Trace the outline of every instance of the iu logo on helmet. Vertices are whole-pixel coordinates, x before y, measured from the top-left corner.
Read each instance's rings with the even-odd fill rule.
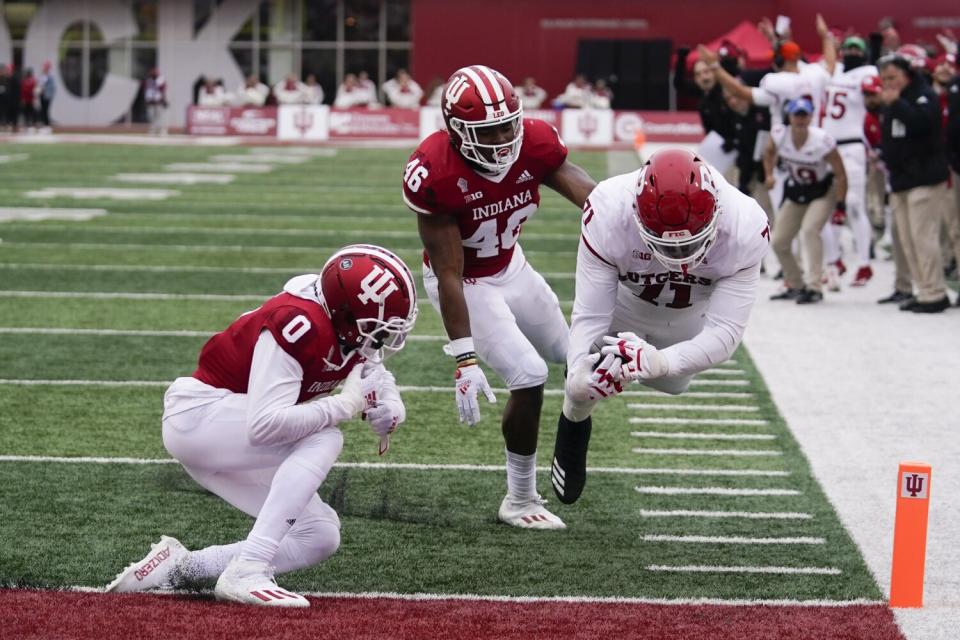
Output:
[[[358,296],[359,300],[364,304],[374,302],[381,305],[391,293],[398,290],[398,285],[392,273],[384,270],[380,267],[375,265],[371,271],[363,279],[360,286],[361,292]]]
[[[469,87],[468,79],[465,76],[461,75],[450,82],[445,93],[445,109],[449,111],[459,100],[463,94]]]

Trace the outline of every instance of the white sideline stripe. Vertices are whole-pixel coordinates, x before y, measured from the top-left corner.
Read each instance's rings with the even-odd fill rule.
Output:
[[[644,417],[630,417],[627,421],[631,424],[675,424],[708,425],[745,426],[764,426],[769,424],[769,421],[762,419],[706,418],[691,418],[669,417],[664,418]]]
[[[383,599],[409,601],[442,601],[446,600],[509,603],[538,603],[547,602],[589,604],[627,604],[671,606],[731,606],[754,607],[758,606],[801,607],[830,607],[835,608],[873,606],[886,606],[886,601],[864,599],[840,600],[751,599],[689,598],[668,599],[664,598],[581,596],[517,596],[450,593],[347,592],[299,592],[306,596],[317,598],[346,599]],[[204,594],[212,594],[212,589],[202,590],[176,590],[151,592],[158,597]],[[77,586],[66,587],[56,590],[84,593],[104,593],[103,587]]]
[[[746,374],[745,370],[739,369],[711,368],[700,373],[704,374],[723,375],[738,376],[743,376]]]
[[[790,567],[768,566],[729,566],[697,565],[650,565],[646,567],[648,571],[659,572],[686,572],[709,573],[748,573],[775,574],[834,575],[840,575],[842,570],[831,567]]]
[[[641,494],[664,495],[707,495],[730,496],[794,496],[801,495],[801,491],[789,489],[765,489],[743,488],[711,487],[674,487],[652,486],[636,486],[635,490]]]
[[[154,244],[134,243],[70,243],[19,241],[3,243],[5,247],[49,248],[57,250],[68,248],[95,249],[107,250],[114,249],[164,249],[182,251],[276,252],[290,253],[295,252],[307,253],[314,256],[339,251],[343,246],[272,246],[205,244],[172,244],[158,243]],[[576,257],[576,252],[556,251],[524,250],[524,255],[572,258]],[[394,253],[418,257],[423,255],[421,249],[411,248],[394,250]]]
[[[211,337],[216,331],[164,330],[130,330],[106,329],[56,328],[20,327],[0,327],[0,334],[37,334],[62,335],[128,336],[171,337]],[[414,335],[406,337],[408,341],[417,342],[448,342],[447,336],[432,335]]]
[[[668,432],[646,431],[633,431],[629,434],[634,437],[647,437],[652,438],[675,439],[716,440],[726,440],[730,441],[735,440],[765,440],[767,441],[776,439],[776,435],[762,434],[711,433],[693,432]]]
[[[735,449],[721,450],[685,449],[679,448],[634,448],[630,451],[637,454],[658,455],[699,456],[726,457],[758,457],[783,456],[782,452],[778,450],[739,450]]]
[[[696,378],[690,381],[690,386],[749,386],[750,382],[747,380],[712,379],[696,379]]]
[[[821,537],[785,537],[775,538],[771,537],[763,538],[728,536],[702,536],[696,535],[682,536],[647,534],[640,537],[643,542],[667,542],[701,544],[765,545],[820,545],[825,544],[825,539]]]
[[[171,197],[180,195],[179,191],[167,189],[106,188],[58,187],[48,187],[43,189],[26,191],[24,195],[30,198],[42,198],[71,197],[75,199],[87,199],[100,198],[118,200],[164,200]]]
[[[706,404],[701,405],[691,404],[652,404],[632,403],[627,405],[629,409],[646,410],[658,410],[665,409],[681,411],[706,411],[729,412],[759,412],[759,406],[751,405],[728,405]]]
[[[107,210],[98,208],[57,208],[35,207],[0,207],[0,221],[29,221],[62,220],[87,221],[96,217],[107,215]]]
[[[177,464],[176,460],[171,458],[155,459],[151,458],[105,457],[82,456],[76,457],[29,455],[0,455],[0,462],[40,462],[82,464],[125,464],[134,465]],[[453,470],[491,472],[503,472],[507,469],[503,465],[400,463],[344,462],[336,462],[333,466],[342,468],[398,470]],[[642,475],[653,472],[658,473],[663,470],[638,468],[606,467],[587,467],[587,471],[591,473],[618,475]],[[537,466],[537,472],[550,472],[553,468],[544,466]],[[697,475],[705,475],[702,471]]]
[[[686,518],[690,517],[715,518],[765,519],[801,519],[806,520],[814,518],[811,514],[799,512],[761,512],[727,511],[685,510],[648,510],[640,509],[640,516],[646,518],[658,518],[663,517],[668,518],[677,517]]]
[[[260,295],[190,294],[122,292],[75,292],[53,291],[0,291],[0,297],[29,298],[75,298],[108,299],[155,300],[179,300],[263,302],[266,296]]]
[[[114,175],[112,179],[121,182],[143,184],[171,184],[182,185],[215,184],[223,185],[232,183],[236,177],[231,174],[211,174],[182,172],[180,173],[121,173]]]
[[[103,380],[81,379],[0,379],[0,385],[37,386],[105,386],[169,386],[173,380]],[[399,391],[404,392],[441,393],[449,393],[453,392],[453,387],[439,386],[398,386]],[[562,396],[564,393],[563,389],[545,389],[544,394],[550,396]],[[618,395],[630,397],[646,393],[642,391],[625,391]],[[508,390],[504,388],[493,388],[492,392],[500,394],[509,394]]]
[[[273,170],[274,166],[270,164],[263,163],[259,164],[249,163],[225,163],[182,162],[168,164],[164,166],[165,171],[178,172],[208,172],[221,173],[225,172],[234,173],[256,173],[260,174],[267,173]]]

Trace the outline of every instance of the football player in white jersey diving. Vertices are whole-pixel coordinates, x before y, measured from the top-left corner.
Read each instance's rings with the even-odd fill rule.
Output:
[[[688,150],[666,149],[653,154],[641,169],[600,182],[585,202],[576,270],[576,291],[567,356],[568,370],[551,474],[557,498],[567,504],[577,501],[586,482],[586,457],[592,425],[590,416],[596,402],[622,392],[623,386],[633,381],[673,395],[686,391],[693,376],[728,359],[740,343],[756,295],[762,259],[768,251],[770,232],[766,215],[758,203],[727,182],[718,172]]]

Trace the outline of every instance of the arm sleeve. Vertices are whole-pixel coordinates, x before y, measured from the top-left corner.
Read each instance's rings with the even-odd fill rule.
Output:
[[[570,370],[579,359],[589,354],[592,344],[609,330],[616,302],[619,271],[613,261],[603,256],[596,234],[590,224],[593,213],[590,196],[585,206],[584,222],[578,251],[575,287],[576,294],[572,315],[570,337],[567,358],[567,364]]]
[[[771,92],[762,86],[760,87],[755,87],[751,88],[751,92],[754,104],[759,106],[770,107],[776,103],[777,97]]]
[[[741,341],[755,299],[760,271],[760,263],[737,272],[731,276],[718,280],[709,302],[702,331],[692,338],[661,350],[668,363],[669,376],[684,376],[699,373],[729,358]]]
[[[263,329],[254,350],[247,393],[247,423],[249,441],[255,445],[273,445],[296,441],[310,434],[329,426],[334,426],[350,418],[350,413],[338,396],[329,396],[312,402],[297,404],[303,376],[302,368],[295,358],[282,349],[268,330]]]
[[[407,165],[409,173],[402,181],[402,194],[403,200],[407,207],[417,213],[430,215],[437,211],[437,199],[434,185],[430,175],[430,164],[426,157],[421,151],[417,150],[411,156]]]

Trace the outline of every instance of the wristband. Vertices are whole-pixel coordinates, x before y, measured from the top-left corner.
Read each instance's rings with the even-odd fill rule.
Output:
[[[457,358],[457,369],[464,368],[469,366],[473,366],[478,364],[478,360],[475,353],[470,353],[465,355]]]
[[[456,357],[467,353],[471,353],[475,352],[474,342],[471,336],[452,340],[446,345],[443,348],[444,353]]]
[[[838,200],[835,208],[840,211],[845,212],[846,212],[846,206],[845,201]]]

